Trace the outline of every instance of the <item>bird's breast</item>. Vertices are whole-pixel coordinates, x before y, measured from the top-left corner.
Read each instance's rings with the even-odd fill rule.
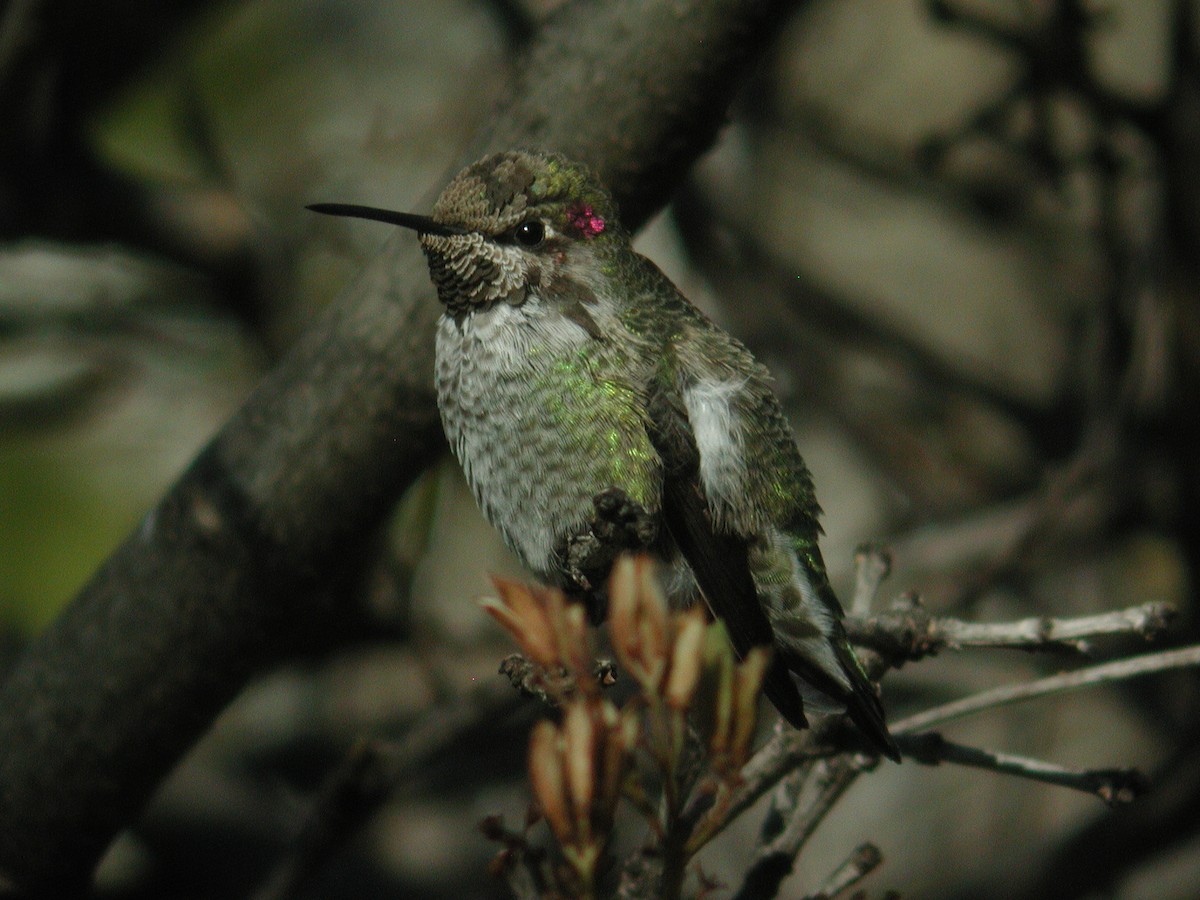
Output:
[[[657,458],[644,428],[644,396],[629,368],[628,352],[610,341],[597,339],[575,321],[540,306],[535,298],[519,307],[499,305],[457,321],[445,316],[438,329],[436,372],[439,407],[447,437],[483,512],[525,563],[544,578],[552,575],[554,551],[566,535],[577,531],[593,512],[592,497],[609,487],[618,486],[649,507],[657,508]]]

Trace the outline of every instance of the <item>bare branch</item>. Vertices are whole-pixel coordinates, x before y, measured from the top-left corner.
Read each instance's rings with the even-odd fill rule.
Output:
[[[1009,703],[1096,683],[1119,680],[1153,672],[1200,664],[1200,646],[1126,659],[1036,681],[989,691],[892,723],[891,730],[898,738],[924,731],[944,721]],[[753,804],[799,766],[836,751],[839,722],[838,716],[815,720],[809,731],[797,732],[781,726],[742,770],[742,780],[716,828],[717,833]],[[1127,621],[1130,630],[1137,633],[1145,621],[1150,631],[1156,615],[1141,617],[1125,611],[1112,620],[1105,616],[1087,617],[1097,628],[1108,629],[1113,621]],[[899,634],[888,637],[891,647],[916,645],[910,633],[902,629]],[[1119,793],[1124,783],[1114,777],[1114,789]],[[1098,785],[1095,792],[1100,796],[1104,785]],[[886,634],[886,625],[879,624],[878,628]],[[882,618],[866,625],[874,627]],[[1090,633],[1081,629],[1071,634]]]
[[[1129,634],[1152,640],[1165,630],[1176,615],[1176,610],[1168,604],[1151,602],[1134,607],[1095,615],[1064,619],[1045,617],[1034,617],[1010,623],[975,623],[952,619],[940,619],[937,624],[939,635],[946,646],[956,649],[967,646],[1030,649],[1070,648],[1082,652],[1090,652],[1090,646],[1085,639],[1102,635]]]
[[[886,549],[872,545],[862,545],[857,549],[855,557],[855,584],[850,606],[850,615],[862,618],[870,616],[875,604],[880,586],[890,573],[892,563],[890,554]]]
[[[1200,665],[1200,644],[1187,647],[1123,659],[1041,679],[1032,682],[1010,685],[982,692],[914,715],[893,724],[890,729],[895,735],[911,734],[925,730],[948,721],[999,707],[1040,697],[1102,683],[1114,682],[1163,671]]]
[[[847,634],[854,643],[870,648],[891,660],[906,661],[918,659],[945,649],[959,649],[970,646],[1041,650],[1069,650],[1088,653],[1091,647],[1086,639],[1104,635],[1129,634],[1152,640],[1167,628],[1176,615],[1175,609],[1168,604],[1152,602],[1112,612],[1073,618],[1034,617],[1015,622],[995,623],[976,623],[932,616],[915,598],[909,596],[896,603],[891,610],[870,619],[846,619]]]
[[[501,816],[489,816],[481,823],[480,830],[487,839],[500,844],[504,847],[489,865],[489,873],[494,877],[505,881],[515,900],[540,900],[547,895],[549,885],[553,882],[552,865],[545,850],[530,844],[525,833],[533,822],[535,812],[532,807],[527,813],[524,832],[518,832],[506,827]]]
[[[806,896],[803,900],[832,900],[853,886],[877,868],[883,862],[883,856],[878,847],[870,843],[864,843],[857,847],[851,854],[827,879],[817,891]]]
[[[810,773],[800,770],[791,774],[777,793],[763,830],[770,834],[780,822],[783,827],[761,844],[756,850],[735,900],[775,896],[783,879],[792,873],[795,858],[827,814],[861,772],[865,770],[863,757],[845,754],[817,762]],[[795,782],[789,790],[788,781]]]
[[[823,755],[828,755],[827,748],[822,748],[822,742],[832,730],[833,720],[828,718],[814,720],[807,731],[795,731],[780,719],[772,736],[758,751],[742,769],[740,782],[716,823],[706,823],[711,830],[710,838],[718,834],[734,820],[780,782],[787,775],[806,763],[813,763]],[[689,807],[681,817],[681,822],[690,830],[707,809]]]
[[[898,740],[906,757],[927,765],[951,763],[998,772],[1094,794],[1109,805],[1130,803],[1147,789],[1146,779],[1139,771],[1130,768],[1081,770],[1068,768],[1033,758],[970,747],[949,741],[935,731],[902,736]]]

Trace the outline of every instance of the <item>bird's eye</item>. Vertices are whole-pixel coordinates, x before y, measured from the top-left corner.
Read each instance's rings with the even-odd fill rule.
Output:
[[[517,243],[530,248],[539,246],[545,240],[545,226],[541,221],[531,220],[522,223],[515,228],[513,234],[514,239]]]

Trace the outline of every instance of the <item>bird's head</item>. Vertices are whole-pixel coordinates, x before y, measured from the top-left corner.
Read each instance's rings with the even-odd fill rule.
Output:
[[[615,202],[588,169],[559,155],[533,151],[509,151],[488,156],[462,170],[438,197],[430,217],[341,204],[319,204],[309,208],[321,212],[371,219],[417,230],[440,299],[450,314],[458,316],[499,303],[522,304],[531,293],[547,295],[569,291],[575,281],[586,280],[605,265],[607,255],[630,240],[618,222]]]

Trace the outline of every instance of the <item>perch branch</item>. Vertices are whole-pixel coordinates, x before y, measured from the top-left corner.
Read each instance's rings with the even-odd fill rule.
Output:
[[[852,642],[873,650],[892,660],[915,660],[945,649],[958,649],[969,646],[1039,650],[1067,649],[1083,653],[1091,651],[1088,639],[1102,635],[1129,634],[1152,640],[1166,629],[1176,614],[1174,608],[1164,603],[1152,602],[1111,612],[1074,618],[1033,617],[1013,622],[995,623],[977,623],[935,616],[910,598],[872,619],[851,618],[846,621],[847,632]]]
[[[1150,640],[1158,636],[1168,625],[1175,614],[1174,608],[1164,603],[1151,602],[1134,607],[1102,614],[1065,619],[1034,617],[1011,623],[975,623],[952,619],[943,619],[938,622],[939,636],[947,647],[956,648],[965,646],[1032,649],[1067,648],[1086,653],[1091,649],[1086,639],[1100,635],[1131,634]]]
[[[1035,681],[991,690],[916,715],[892,724],[891,732],[902,740],[948,720],[1014,702],[1098,683],[1121,680],[1149,673],[1200,664],[1200,646],[1133,657]],[[812,729],[802,732],[779,728],[742,770],[742,780],[727,808],[719,831],[762,797],[799,765],[834,751],[840,723],[836,717],[814,720]],[[1136,616],[1122,618],[1130,629],[1136,629],[1142,620]],[[906,646],[903,632],[896,639],[896,646]],[[1104,617],[1084,617],[1092,620]]]
[[[850,605],[850,612],[852,616],[862,619],[869,617],[873,611],[880,586],[890,573],[891,567],[891,555],[886,549],[872,545],[862,545],[857,549],[855,557],[855,583]]]

